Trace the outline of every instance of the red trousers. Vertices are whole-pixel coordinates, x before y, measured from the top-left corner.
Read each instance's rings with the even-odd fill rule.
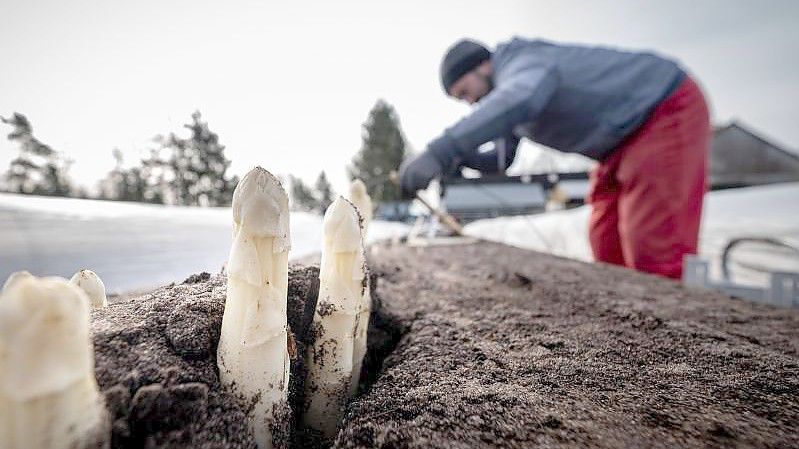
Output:
[[[592,172],[588,201],[592,206],[589,228],[589,239],[596,260],[677,279],[681,277],[684,254],[696,254],[703,197],[706,190],[706,176],[707,156],[711,133],[708,109],[701,91],[690,77],[686,77],[679,87],[655,109],[645,123]]]

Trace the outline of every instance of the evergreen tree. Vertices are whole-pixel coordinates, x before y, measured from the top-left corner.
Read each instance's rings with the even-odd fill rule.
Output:
[[[100,196],[102,199],[121,200],[128,200],[129,195],[126,174],[123,168],[123,154],[117,147],[111,151],[115,161],[115,166],[108,174],[105,179],[101,181],[100,188]]]
[[[290,182],[291,186],[290,190],[291,194],[291,205],[293,210],[306,211],[311,211],[317,209],[318,202],[312,189],[308,186],[299,178],[290,175]]]
[[[147,186],[146,180],[142,174],[142,167],[133,167],[123,172],[125,177],[126,193],[124,200],[138,202],[147,202],[146,196]]]
[[[317,202],[316,208],[320,214],[324,214],[327,209],[333,201],[334,194],[331,185],[327,179],[325,172],[321,171],[315,183],[315,186]]]
[[[232,204],[233,193],[240,180],[240,179],[236,174],[226,181],[227,186],[225,191],[225,195],[223,196],[223,200],[222,204]],[[282,179],[281,182],[282,185]]]
[[[395,201],[401,198],[399,187],[390,179],[390,172],[398,170],[407,153],[405,140],[400,126],[399,119],[393,107],[383,100],[378,100],[370,112],[362,131],[362,147],[353,159],[352,164],[348,169],[348,173],[351,180],[358,178],[364,182],[370,196],[375,202]]]
[[[161,158],[157,149],[151,149],[151,153],[149,158],[143,159],[140,171],[143,184],[143,191],[144,201],[150,203],[165,204],[165,193],[168,194],[169,186],[165,176],[167,163]]]
[[[148,161],[151,168],[161,168],[173,203],[180,205],[197,205],[218,206],[230,204],[235,183],[225,175],[230,163],[224,154],[225,147],[220,143],[217,135],[209,129],[207,122],[202,121],[201,113],[197,110],[192,116],[192,122],[183,126],[191,131],[189,138],[182,138],[173,133],[165,137],[157,137],[156,141],[160,143],[160,150]],[[165,157],[161,158],[160,153],[165,153]]]
[[[39,171],[40,167],[29,159],[26,155],[22,154],[10,162],[9,168],[5,175],[6,183],[6,189],[11,192],[20,193],[33,193],[36,188],[36,175]]]
[[[15,112],[9,119],[0,117],[0,121],[13,127],[13,131],[7,135],[8,140],[19,143],[20,149],[18,157],[12,160],[6,176],[8,190],[20,193],[24,193],[57,196],[68,196],[72,189],[66,174],[69,166],[69,161],[63,160],[52,148],[38,140],[33,134],[32,126],[25,115]]]
[[[100,183],[100,197],[103,199],[138,202],[147,202],[148,185],[147,180],[147,168],[136,166],[126,170],[123,166],[123,153],[117,148],[111,151],[115,161],[115,166]]]

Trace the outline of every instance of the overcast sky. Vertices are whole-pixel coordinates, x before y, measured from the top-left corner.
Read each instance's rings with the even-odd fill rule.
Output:
[[[309,181],[324,169],[339,190],[345,185],[345,165],[360,147],[361,126],[375,101],[382,97],[395,106],[410,144],[418,152],[439,132],[468,111],[468,107],[443,97],[438,80],[438,65],[443,51],[455,40],[466,35],[494,45],[515,35],[589,44],[654,50],[678,59],[701,82],[711,100],[715,122],[723,123],[735,117],[792,150],[799,147],[799,1],[464,1],[327,1],[321,2],[233,1],[22,1],[0,0],[0,115],[7,116],[16,111],[27,114],[39,139],[76,160],[71,173],[78,182],[90,186],[113,166],[112,148],[119,147],[131,164],[146,154],[154,135],[179,130],[197,108],[226,146],[234,173],[242,174],[257,163],[276,173],[299,175]],[[0,140],[0,167],[3,171],[18,149],[4,138]],[[10,127],[0,126],[3,136]]]

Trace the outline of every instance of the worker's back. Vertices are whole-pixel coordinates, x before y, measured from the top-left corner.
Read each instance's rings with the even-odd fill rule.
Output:
[[[555,73],[557,86],[551,98],[533,121],[517,126],[514,130],[516,134],[530,138],[540,143],[562,151],[581,153],[596,159],[602,159],[626,137],[633,132],[644,122],[650,111],[674,89],[684,77],[684,73],[675,62],[649,53],[631,53],[604,48],[554,44],[544,41],[517,38],[498,46],[492,59],[495,67],[495,84],[499,86],[530,66],[550,66]]]

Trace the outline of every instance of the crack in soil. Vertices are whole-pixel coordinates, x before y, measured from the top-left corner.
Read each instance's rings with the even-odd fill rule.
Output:
[[[181,284],[166,286],[140,296],[114,298],[106,308],[92,312],[92,328],[95,350],[95,374],[111,415],[113,448],[256,448],[252,434],[247,425],[247,406],[219,383],[216,355],[226,292],[226,276],[203,273],[191,277]],[[313,343],[312,321],[319,290],[319,267],[294,265],[289,270],[287,314],[291,360],[288,404],[292,413],[283,413],[283,422],[272,424],[280,430],[276,447],[328,448],[333,443],[302,427],[301,413],[304,396],[306,368],[305,359],[307,346]],[[377,276],[371,274],[372,313],[368,330],[367,348],[357,393],[348,406],[371,387],[378,377],[384,360],[392,352],[406,328],[382,306],[377,287]]]
[[[676,283],[614,267],[576,262],[493,244],[480,244],[419,249],[386,247],[371,262],[372,305],[366,354],[357,395],[350,400],[334,444],[334,448],[407,447],[467,448],[572,447],[799,447],[795,424],[799,415],[799,312],[736,301],[720,294],[686,289]],[[166,286],[141,296],[114,298],[107,308],[92,312],[96,376],[113,421],[113,448],[256,449],[243,405],[219,384],[216,353],[226,293],[225,275],[193,277],[190,283]],[[318,267],[297,264],[289,269],[288,323],[296,346],[290,367],[289,404],[292,410],[282,445],[323,449],[332,443],[298,426],[305,385],[305,353],[312,336],[311,325],[318,292]]]
[[[291,447],[314,449],[330,447],[335,439],[325,439],[317,432],[302,425],[302,420],[304,397],[304,385],[307,374],[304,358],[306,354],[306,349],[312,345],[317,334],[313,328],[312,320],[319,287],[319,269],[316,265],[294,269],[289,284],[289,304],[298,309],[302,307],[302,320],[299,313],[289,313],[289,324],[292,329],[297,329],[296,337],[299,357],[295,365],[293,360],[290,391],[294,422],[294,436]],[[368,328],[367,345],[356,395],[348,401],[347,409],[360,396],[367,392],[379,377],[384,361],[396,347],[403,334],[407,331],[408,327],[384,307],[378,289],[378,274],[372,273],[369,277],[370,290],[372,302],[372,311]],[[299,293],[303,298],[296,297]],[[295,297],[291,298],[293,290]]]

